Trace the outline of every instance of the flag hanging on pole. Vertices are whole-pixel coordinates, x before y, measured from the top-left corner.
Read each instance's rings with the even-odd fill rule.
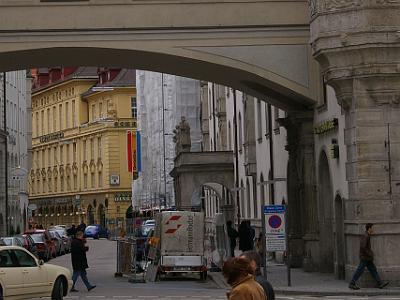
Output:
[[[127,143],[127,162],[128,172],[132,173],[133,170],[132,165],[132,160],[133,156],[132,151],[132,133],[131,131],[127,131],[126,133]]]
[[[138,172],[137,163],[137,144],[136,135],[136,131],[131,131],[131,141],[132,161],[132,171],[133,173],[137,173]]]

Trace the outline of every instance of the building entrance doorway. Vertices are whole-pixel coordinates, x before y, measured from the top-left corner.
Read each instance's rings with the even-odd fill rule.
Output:
[[[104,206],[101,203],[98,208],[98,215],[99,219],[99,223],[104,229],[106,226],[106,215]]]

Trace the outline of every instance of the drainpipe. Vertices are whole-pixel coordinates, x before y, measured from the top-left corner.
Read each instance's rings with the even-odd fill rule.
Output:
[[[237,101],[236,96],[236,90],[233,90],[233,94],[234,104],[233,106],[234,110],[233,116],[234,130],[234,138],[235,152],[234,150],[235,158],[235,179],[236,197],[237,213],[238,227],[240,223],[240,222],[241,210],[240,212],[239,183],[239,175],[238,164],[239,166],[238,157],[238,148],[239,150],[238,143],[238,139],[237,135],[238,131],[237,118],[237,109],[236,105]]]
[[[3,90],[4,108],[3,106],[4,112],[4,130],[6,134],[4,143],[5,145],[5,165],[4,163],[5,169],[5,173],[4,171],[5,177],[5,211],[6,231],[6,236],[10,235],[9,234],[9,225],[8,227],[9,222],[8,199],[8,160],[7,156],[8,152],[7,137],[7,117],[6,96],[6,72],[3,72]]]
[[[270,140],[269,147],[269,151],[270,169],[269,180],[274,180],[274,151],[273,144],[274,146],[273,139],[272,116],[273,116],[272,111],[272,107],[269,103],[268,106],[268,111],[269,119],[268,117],[269,123],[269,138],[270,136],[269,142]],[[271,204],[274,205],[275,203],[275,187],[274,183],[269,184],[270,190],[270,194]]]

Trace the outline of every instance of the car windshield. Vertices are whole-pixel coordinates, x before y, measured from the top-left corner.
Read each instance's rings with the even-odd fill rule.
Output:
[[[89,226],[85,229],[90,231],[92,230],[95,230],[96,228],[96,226]]]
[[[58,233],[60,237],[65,236],[67,236],[66,231],[63,229],[55,229],[57,230],[53,230]]]
[[[44,235],[42,234],[37,233],[39,234],[32,234],[31,236],[35,243],[43,243],[44,241]]]
[[[14,245],[13,244],[13,238],[9,237],[11,238],[6,237],[4,238],[3,239],[3,240],[5,244],[5,245],[10,246]]]

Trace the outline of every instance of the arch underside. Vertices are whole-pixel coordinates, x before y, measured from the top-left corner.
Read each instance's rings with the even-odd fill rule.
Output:
[[[131,68],[165,73],[217,83],[239,90],[268,102],[286,110],[293,109],[299,109],[312,106],[315,101],[314,83],[310,75],[309,50],[306,44],[291,45],[258,45],[200,46],[154,45],[139,44],[116,41],[99,42],[93,41],[88,42],[80,41],[47,41],[40,44],[26,42],[15,44],[13,48],[2,39],[0,34],[0,67],[0,71],[6,71],[39,67],[64,66],[102,66]]]

